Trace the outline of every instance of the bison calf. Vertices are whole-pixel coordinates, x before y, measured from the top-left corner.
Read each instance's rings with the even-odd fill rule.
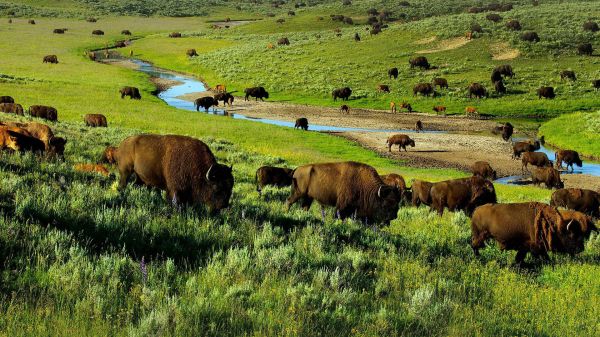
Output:
[[[257,185],[257,191],[260,195],[264,186],[271,185],[271,186],[282,187],[291,186],[294,169],[276,167],[268,166],[261,166],[256,172],[255,177],[255,181]]]
[[[298,118],[295,123],[294,129],[295,127],[295,129],[299,128],[305,131],[309,130],[308,129],[308,120],[305,118]]]

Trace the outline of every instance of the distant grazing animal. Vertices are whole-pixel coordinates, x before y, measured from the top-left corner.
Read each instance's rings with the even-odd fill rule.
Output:
[[[478,176],[486,179],[495,180],[497,179],[497,175],[495,170],[493,170],[489,163],[485,161],[476,161],[471,167],[471,171],[473,175],[474,176]]]
[[[581,212],[596,218],[600,218],[600,193],[589,189],[569,188],[567,189],[558,189],[551,195],[550,205],[556,207],[562,207]]]
[[[232,168],[218,163],[215,157],[206,144],[194,138],[176,135],[159,135],[145,134],[126,138],[120,145],[115,153],[115,157],[120,176],[119,181],[119,190],[123,190],[126,186],[129,177],[135,173],[139,181],[147,186],[160,188],[167,191],[167,200],[175,205],[184,204],[205,204],[211,213],[228,207],[234,183]]]
[[[491,75],[491,82],[494,83],[498,81],[502,81],[503,79],[502,75],[498,70],[494,70]]]
[[[390,89],[388,85],[379,84],[377,87],[377,91],[379,92],[390,93]]]
[[[502,80],[499,80],[494,83],[495,92],[498,94],[505,94],[507,91],[506,86],[505,88],[504,84]]]
[[[432,81],[433,86],[439,86],[440,89],[444,88],[448,89],[449,87],[447,80],[444,78],[434,78]]]
[[[504,141],[508,141],[513,138],[512,137],[512,136],[514,129],[511,123],[507,122],[503,127],[502,132],[502,137]]]
[[[294,171],[293,169],[276,167],[268,166],[261,166],[256,172],[255,176],[255,180],[257,187],[257,191],[260,195],[264,186],[270,185],[271,186],[275,186],[280,188],[292,185],[292,180]]]
[[[433,183],[425,181],[419,180],[414,180],[411,185],[412,193],[412,205],[417,208],[421,204],[427,205],[427,206],[431,205],[431,196],[430,191]]]
[[[567,164],[567,170],[571,167],[572,173],[574,170],[573,164],[577,165],[578,167],[582,167],[582,162],[577,151],[569,150],[560,150],[555,153],[556,165],[557,169],[562,168],[562,164],[563,162]]]
[[[530,142],[521,141],[519,142],[515,142],[513,145],[513,154],[512,159],[521,158],[521,154],[525,152],[533,152],[539,150],[541,146],[540,142],[538,141],[533,142],[533,144]]]
[[[511,21],[507,22],[505,26],[509,29],[516,31],[520,31],[522,27],[521,26],[519,21],[517,20],[509,20]]]
[[[14,98],[10,96],[0,96],[0,103],[15,103]]]
[[[305,131],[309,130],[308,129],[308,122],[307,118],[298,118],[296,120],[294,128],[296,129],[299,128]]]
[[[0,103],[0,111],[6,113],[10,113],[20,115],[24,115],[24,110],[21,104],[13,103]]]
[[[32,25],[35,25],[36,24],[35,20],[31,19],[27,21],[29,22],[28,23]]]
[[[539,99],[544,98],[551,99],[555,98],[556,95],[555,94],[554,89],[555,88],[546,86],[547,87],[540,87],[537,91],[538,97]]]
[[[456,179],[439,182],[433,184],[430,191],[431,199],[431,208],[437,211],[438,215],[442,216],[445,208],[451,211],[463,210],[467,215],[471,215],[475,209],[479,206],[490,203],[496,203],[497,199],[494,186],[490,181],[478,176],[474,176],[469,178]]]
[[[57,29],[59,28],[55,29],[54,28],[53,33],[58,34],[63,34],[65,33],[65,29]]]
[[[403,102],[402,102],[399,107],[399,108],[401,112],[404,108],[405,109],[410,113],[414,112],[413,111],[412,107],[409,103]]]
[[[472,83],[469,87],[468,89],[469,93],[469,98],[471,98],[474,96],[477,98],[482,98],[486,96],[487,96],[487,91],[484,86],[478,83]]]
[[[415,130],[417,133],[423,131],[423,125],[421,121],[419,119],[415,124]]]
[[[537,167],[551,167],[553,166],[552,162],[548,158],[546,154],[542,152],[524,152],[522,155],[522,171],[527,170],[528,165],[530,164]]]
[[[597,90],[600,89],[600,79],[595,79],[597,80],[592,80],[592,87]]]
[[[350,96],[351,96],[352,92],[352,91],[349,87],[345,87],[343,88],[339,88],[332,91],[332,96],[335,102],[336,101],[338,97],[339,98],[343,100],[347,101]]]
[[[429,83],[417,83],[413,88],[413,96],[415,96],[419,94],[429,97],[427,96],[435,96],[434,87]]]
[[[107,127],[107,120],[105,116],[101,114],[86,114],[84,117],[84,121],[87,127]]]
[[[57,121],[57,112],[56,108],[48,106],[38,105],[33,105],[29,107],[29,115],[40,118],[46,119],[52,121]]]
[[[399,74],[398,68],[395,67],[388,70],[388,75],[391,80],[392,76],[394,79],[397,79]]]
[[[100,36],[105,34],[104,33],[102,30],[93,30],[92,33],[92,35],[96,35]]]
[[[200,107],[204,108],[206,113],[212,106],[218,106],[218,101],[212,97],[208,96],[197,98],[194,102],[194,106],[195,104],[196,111],[199,111]]]
[[[97,19],[92,17],[88,18],[87,17],[86,21],[92,23],[98,22],[97,21]]]
[[[511,65],[507,64],[503,64],[505,65],[499,65],[493,70],[499,73],[503,76],[513,78],[515,75]]]
[[[410,67],[413,68],[417,67],[423,69],[430,69],[431,66],[430,65],[426,57],[422,56],[419,56],[409,60]]]
[[[43,63],[59,64],[58,59],[56,55],[45,55],[43,59]]]
[[[593,47],[591,43],[582,43],[577,46],[577,51],[579,55],[585,55],[590,56],[592,55],[594,51]]]
[[[396,113],[397,111],[396,103],[392,101],[390,103],[390,109],[391,113]]]
[[[382,180],[375,169],[368,165],[356,162],[339,162],[335,163],[329,163],[311,164],[299,167],[295,171],[293,175],[292,192],[286,203],[288,208],[301,199],[301,206],[308,211],[314,199],[324,206],[334,206],[341,220],[354,216],[360,219],[365,219],[368,224],[378,223],[389,224],[397,215],[401,198],[396,188],[386,185]]]
[[[194,49],[189,49],[186,51],[186,55],[189,57],[199,56],[198,55],[198,54],[196,50]]]
[[[15,139],[17,144],[18,150],[16,151],[26,152],[24,151],[32,152],[38,154],[43,154],[45,151],[45,147],[43,142],[37,138],[33,136],[26,130],[22,128],[14,126],[0,126],[0,129],[5,129],[9,133],[9,138]]]
[[[576,75],[574,71],[568,70],[564,70],[560,72],[561,81],[562,80],[567,79],[575,81],[576,79]]]
[[[382,31],[380,27],[375,27],[373,28],[369,31],[370,35],[371,36],[379,34]]]
[[[117,48],[125,48],[127,46],[128,42],[124,41],[117,41],[116,43],[115,41],[114,47]]]
[[[407,188],[404,178],[400,175],[394,173],[380,176],[380,177],[385,184],[396,188],[401,197],[400,203],[408,205],[412,200],[412,193],[410,188]]]
[[[277,40],[277,44],[280,45],[290,45],[290,42],[288,38],[286,37],[282,37],[284,38],[280,38]]]
[[[528,252],[535,256],[539,256],[545,259],[549,259],[548,252],[562,252],[574,255],[584,250],[585,239],[589,238],[591,231],[598,230],[591,219],[583,213],[566,210],[560,210],[546,204],[534,202],[527,203],[489,204],[477,208],[473,214],[471,224],[471,246],[475,255],[479,257],[479,250],[485,247],[485,242],[492,237],[497,241],[501,250],[516,250],[515,263],[522,264]]]
[[[101,163],[115,164],[116,162],[115,156],[117,149],[116,147],[112,146],[107,146],[103,152],[102,156],[100,160]]]
[[[592,21],[588,21],[583,24],[583,27],[584,31],[596,32],[600,31],[600,27],[597,22]]]
[[[340,108],[340,111],[345,113],[348,114],[349,114],[349,106],[344,104],[344,106],[343,104]]]
[[[226,92],[227,90],[226,91],[226,86],[223,84],[218,84],[216,85],[214,90],[217,92]]]
[[[224,106],[227,104],[228,105],[231,107],[234,100],[234,96],[230,93],[225,92],[222,92],[215,94],[213,97],[217,104],[218,107],[218,101],[222,101]]]
[[[110,173],[107,168],[102,165],[96,164],[85,164],[79,163],[81,164],[75,164],[74,166],[74,170],[78,172],[91,173],[96,173],[101,175],[107,177],[111,174]]]
[[[564,185],[560,178],[560,174],[558,170],[557,170],[552,167],[543,167],[539,168],[534,168],[531,174],[532,178],[532,184],[537,185],[544,183],[548,189],[555,188],[559,189],[564,187]]]
[[[525,32],[521,34],[521,40],[529,42],[538,42],[541,40],[536,32]]]
[[[471,106],[467,106],[465,109],[465,113],[467,116],[474,115],[478,114],[478,111],[476,107]]]
[[[468,30],[465,34],[465,38],[468,40],[471,40],[473,36],[473,32],[469,31]]]
[[[141,99],[141,95],[138,88],[134,87],[127,86],[122,88],[119,90],[122,100],[125,96],[129,96],[131,100],[132,99]]]
[[[434,112],[439,113],[444,113],[445,115],[447,108],[444,106],[434,106],[433,109]]]
[[[267,45],[267,49],[274,49],[274,45],[271,43],[270,43]]]
[[[391,148],[394,144],[399,146],[399,150],[400,152],[402,148],[403,149],[407,152],[406,146],[408,146],[415,147],[415,143],[413,139],[412,139],[407,135],[401,134],[397,134],[391,136],[387,139],[386,144],[388,147],[389,152],[391,152]]]
[[[178,32],[173,32],[169,34],[169,37],[172,38],[181,38],[182,36],[182,34]]]
[[[8,22],[10,24],[12,24],[13,21],[11,20],[13,19],[9,19]]]
[[[499,14],[493,13],[486,15],[486,19],[498,23],[496,22],[500,22],[502,19],[502,18]]]
[[[244,90],[245,94],[245,101],[248,101],[248,97],[254,97],[256,101],[260,98],[263,102],[265,98],[268,99],[269,97],[269,93],[263,88],[265,87],[250,87],[252,88],[247,88]]]
[[[121,33],[123,35],[132,35],[131,31],[126,29],[124,30],[122,30]]]
[[[9,122],[1,123],[0,124],[3,124],[7,126],[20,128],[28,132],[29,135],[41,141],[44,145],[46,153],[51,156],[57,155],[59,156],[63,156],[65,147],[67,140],[61,137],[56,137],[50,127],[44,124],[35,122],[24,123],[14,122]]]
[[[356,42],[360,42],[361,40],[360,36],[357,32],[356,34],[355,32],[354,39]]]

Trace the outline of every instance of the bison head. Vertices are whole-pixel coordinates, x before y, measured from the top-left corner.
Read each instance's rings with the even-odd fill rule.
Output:
[[[64,138],[60,137],[52,137],[49,142],[49,150],[50,154],[54,155],[63,156],[64,154],[65,146],[67,142],[68,141]]]
[[[375,211],[374,218],[377,220],[389,225],[390,221],[396,218],[399,208],[399,204],[401,200],[401,196],[397,188],[391,186],[385,185],[380,185],[377,191],[375,206]]]
[[[573,255],[579,253],[584,250],[584,242],[589,236],[592,230],[597,230],[593,221],[590,217],[580,212],[574,211],[561,210],[560,213],[561,217],[560,221],[557,225],[556,231],[551,239],[552,251],[565,252]]]
[[[208,187],[208,199],[206,203],[211,211],[218,211],[229,206],[229,202],[232,192],[234,181],[232,173],[232,167],[216,163],[211,165],[206,174],[205,177]]]
[[[415,141],[412,139],[409,140],[409,144],[411,147],[415,147]]]

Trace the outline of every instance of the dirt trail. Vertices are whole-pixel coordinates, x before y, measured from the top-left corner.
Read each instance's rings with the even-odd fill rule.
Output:
[[[435,47],[428,49],[417,51],[417,53],[425,54],[446,51],[456,49],[461,47],[467,44],[473,40],[468,39],[464,37],[458,37],[439,41]]]
[[[508,43],[502,42],[504,43],[500,43],[494,44],[490,46],[490,51],[492,55],[492,60],[511,60],[516,58],[520,56],[520,51],[517,49],[511,48]]]

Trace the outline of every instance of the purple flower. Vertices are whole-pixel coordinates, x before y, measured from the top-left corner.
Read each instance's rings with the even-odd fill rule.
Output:
[[[326,213],[324,207],[321,207],[321,212],[322,220],[325,221]]]

